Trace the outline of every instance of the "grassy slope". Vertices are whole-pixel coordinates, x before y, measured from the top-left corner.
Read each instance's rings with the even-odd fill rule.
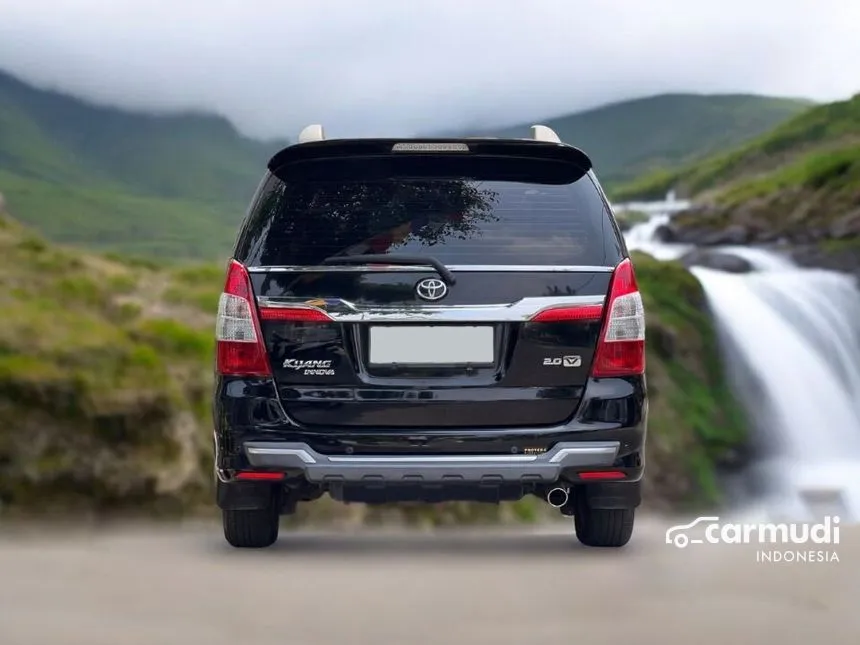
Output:
[[[128,265],[55,247],[6,217],[0,216],[0,302],[4,322],[0,330],[0,497],[4,505],[44,509],[85,506],[101,510],[134,505],[182,507],[192,499],[201,499],[209,484],[206,475],[210,449],[206,441],[208,406],[208,365],[212,353],[211,312],[201,312],[193,306],[168,302],[164,294],[184,277],[139,265]]]
[[[672,226],[679,240],[702,244],[738,243],[765,244],[778,243],[801,264],[860,274],[860,98],[860,93],[849,100],[818,106],[776,128],[771,132],[733,150],[670,173],[655,173],[615,191],[613,198],[618,201],[662,196],[670,187],[700,203],[698,207],[673,217]]]
[[[62,94],[34,89],[0,72],[0,189],[19,218],[58,241],[78,243],[136,253],[154,253],[170,257],[214,258],[227,251],[237,224],[270,156],[283,142],[262,143],[241,137],[224,118],[197,114],[152,116],[90,105]]]
[[[214,264],[160,269],[154,263],[130,262],[54,246],[7,217],[0,215],[0,308],[4,313],[0,342],[0,504],[14,510],[84,509],[102,511],[122,508],[179,510],[210,502],[211,473],[209,403],[213,316],[223,278],[223,268]],[[744,437],[722,382],[709,320],[703,312],[703,296],[696,280],[680,266],[640,256],[635,261],[648,308],[651,343],[648,364],[651,410],[648,500],[673,505],[716,500],[715,467]],[[544,503],[532,498],[500,507],[450,503],[430,509],[418,505],[377,509],[345,507],[324,500],[301,508],[301,518],[378,521],[390,515],[407,521],[439,523],[504,519],[530,520],[548,512]]]
[[[854,165],[860,155],[860,94],[849,100],[813,107],[769,132],[729,151],[703,160],[674,171],[653,173],[615,190],[612,197],[617,201],[662,197],[669,188],[676,188],[684,197],[718,193],[721,200],[733,202],[791,187],[801,188],[806,185],[814,189],[830,176],[846,176],[857,171]]]
[[[646,359],[650,406],[649,420],[648,483],[656,497],[674,507],[700,502],[716,502],[720,497],[717,475],[719,467],[736,463],[746,438],[746,421],[725,383],[716,336],[701,286],[692,274],[678,262],[660,262],[647,255],[638,253],[633,256],[637,278],[646,309],[648,346]]]
[[[554,128],[563,140],[584,150],[591,156],[603,181],[609,186],[659,168],[672,167],[726,148],[767,131],[776,125],[796,115],[808,107],[808,101],[745,95],[706,95],[668,94],[617,103],[580,113],[540,121]],[[489,133],[495,136],[528,136],[530,123],[513,127],[496,129]]]
[[[227,253],[237,224],[258,181],[266,159],[284,142],[261,143],[241,137],[223,118],[198,114],[154,116],[95,106],[55,92],[36,89],[0,72],[0,189],[18,217],[53,240],[138,255],[156,255],[177,259],[214,259]],[[576,143],[593,154],[605,180],[623,179],[656,167],[672,165],[755,135],[796,113],[804,104],[796,100],[746,96],[667,95],[625,102],[549,121],[567,141]],[[527,134],[527,125],[507,132],[518,137]]]

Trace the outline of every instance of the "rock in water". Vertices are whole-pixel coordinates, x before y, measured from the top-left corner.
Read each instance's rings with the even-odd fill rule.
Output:
[[[677,241],[677,235],[675,230],[669,225],[664,224],[659,226],[658,226],[654,232],[654,238],[658,241],[665,243],[672,243]]]
[[[706,249],[696,249],[683,255],[680,260],[685,267],[700,266],[721,271],[733,273],[747,273],[754,270],[752,264],[745,259],[732,254],[728,252]]]
[[[835,221],[830,227],[829,232],[829,236],[834,239],[845,239],[860,236],[860,209],[855,209]],[[2,196],[0,196],[0,211],[2,211]]]
[[[702,244],[707,245],[734,244],[745,244],[749,242],[751,236],[749,231],[745,226],[738,224],[734,224],[724,229],[713,232],[702,240]]]

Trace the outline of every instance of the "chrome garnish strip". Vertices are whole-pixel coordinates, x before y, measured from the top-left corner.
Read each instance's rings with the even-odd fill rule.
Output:
[[[482,481],[490,477],[495,483],[500,480],[521,481],[525,478],[547,482],[557,481],[561,470],[565,468],[600,467],[610,466],[614,461],[621,445],[618,441],[561,442],[542,454],[490,454],[466,455],[462,454],[348,455],[324,455],[303,443],[248,442],[243,445],[250,464],[254,467],[303,470],[308,480],[321,483],[350,481],[357,482],[409,482]]]
[[[309,306],[307,298],[279,298],[257,297],[259,306],[267,308],[302,308],[319,310],[339,322],[521,322],[529,319],[542,310],[553,307],[572,306],[604,305],[605,296],[550,296],[524,298],[516,302],[508,304],[466,305],[415,305],[391,307],[360,307],[350,302],[340,299],[326,299],[325,307]]]
[[[329,462],[358,463],[392,463],[396,464],[403,463],[426,463],[430,464],[447,463],[476,463],[491,462],[514,463],[521,462],[525,463],[537,461],[537,455],[505,454],[507,455],[432,455],[416,456],[412,455],[396,456],[365,456],[361,455],[343,456],[328,456]]]
[[[558,463],[562,462],[570,455],[586,455],[595,456],[599,455],[614,458],[618,451],[618,446],[617,442],[588,442],[578,446],[561,448],[549,459],[550,463]]]
[[[317,462],[306,449],[298,448],[292,448],[274,447],[270,448],[264,447],[249,447],[245,449],[249,455],[267,455],[290,456],[294,456],[304,463],[312,464]]]
[[[432,266],[404,265],[358,265],[340,266],[336,265],[302,266],[287,265],[283,266],[253,266],[247,267],[248,273],[291,273],[360,272],[435,272]],[[446,265],[451,271],[460,272],[505,272],[594,273],[611,273],[615,267],[605,266],[567,265],[452,265]]]
[[[619,449],[619,441],[587,441],[576,446],[568,442],[560,444],[546,452],[538,455],[514,454],[440,455],[323,455],[303,444],[290,444],[286,445],[251,443],[245,445],[245,451],[250,457],[263,456],[295,457],[305,464],[313,464],[322,462],[352,464],[429,464],[528,463],[542,461],[552,464],[564,463],[570,456],[576,456],[601,458],[611,463]]]

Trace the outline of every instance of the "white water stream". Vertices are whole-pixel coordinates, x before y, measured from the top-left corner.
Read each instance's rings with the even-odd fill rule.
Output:
[[[699,267],[691,268],[705,290],[720,336],[728,376],[750,419],[761,456],[748,473],[746,503],[771,515],[801,520],[819,516],[823,506],[849,520],[860,521],[860,292],[853,277],[829,271],[799,268],[790,261],[772,253],[747,247],[724,247],[720,250],[746,259],[755,270],[740,275]],[[665,260],[677,258],[692,247],[663,244],[655,239],[655,231],[670,218],[666,215],[658,215],[632,228],[626,236],[628,246]]]

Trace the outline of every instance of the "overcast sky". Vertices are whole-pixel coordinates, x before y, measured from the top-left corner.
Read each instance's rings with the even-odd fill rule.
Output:
[[[49,86],[102,103],[150,110],[201,109],[222,113],[248,135],[294,137],[303,125],[322,121],[330,135],[398,135],[444,127],[517,122],[588,108],[611,101],[668,91],[749,92],[808,97],[821,100],[844,98],[860,90],[860,0],[137,0],[0,0],[0,67],[40,86]]]

